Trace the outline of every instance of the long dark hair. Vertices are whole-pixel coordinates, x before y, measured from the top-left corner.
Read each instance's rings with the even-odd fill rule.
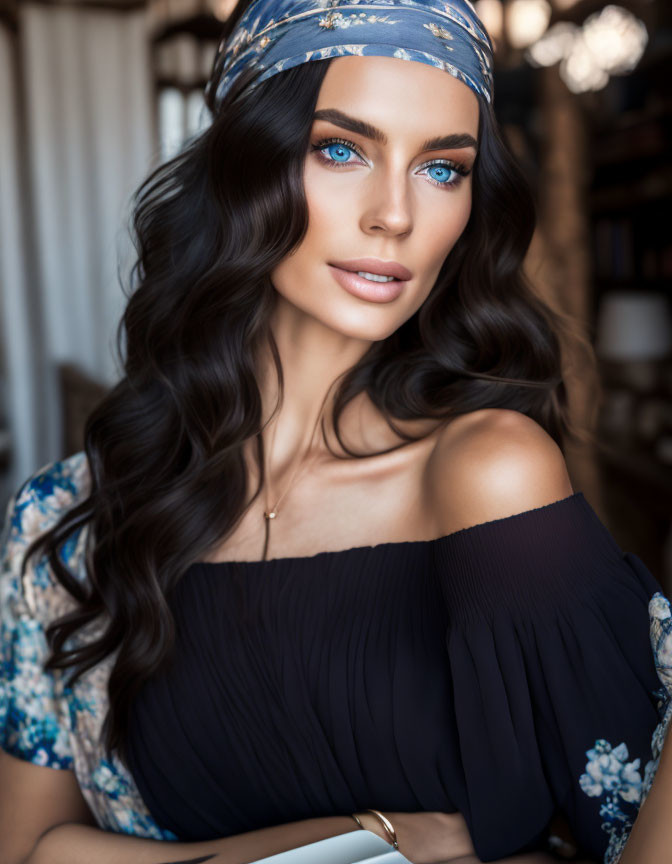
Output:
[[[109,708],[102,731],[107,755],[116,749],[125,765],[130,707],[143,682],[164,664],[174,647],[175,627],[169,604],[171,593],[188,566],[225,541],[263,487],[262,409],[256,360],[263,345],[270,347],[282,390],[282,369],[268,321],[276,296],[268,273],[301,242],[309,221],[302,179],[314,108],[330,60],[300,64],[262,82],[248,100],[245,87],[255,72],[247,72],[217,109],[212,85],[207,97],[213,123],[172,160],[153,171],[135,193],[132,225],[138,256],[131,273],[127,305],[117,330],[116,350],[125,374],[88,416],[83,438],[91,479],[90,494],[29,546],[21,563],[43,548],[57,579],[78,602],[73,610],[47,626],[48,669],[71,669],[70,683],[118,649],[108,682]],[[449,418],[489,406],[512,409],[534,418],[562,447],[567,437],[585,440],[585,432],[571,423],[562,371],[562,334],[579,339],[591,360],[590,344],[573,332],[572,320],[542,302],[521,269],[536,223],[535,202],[524,176],[500,134],[492,108],[480,98],[480,117],[471,216],[422,307],[387,339],[374,342],[359,362],[342,377],[335,395],[334,431],[343,449],[356,459],[341,440],[338,418],[351,398],[364,390],[397,432],[394,419]],[[86,588],[71,575],[56,553],[70,534],[90,522]],[[248,501],[243,445],[255,437],[260,476],[254,497]],[[100,615],[107,626],[95,641],[65,650],[67,639]],[[249,1],[243,0],[228,21],[229,32]]]

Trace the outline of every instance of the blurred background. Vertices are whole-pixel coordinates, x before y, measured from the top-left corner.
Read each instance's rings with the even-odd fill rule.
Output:
[[[566,452],[574,489],[582,491],[624,549],[639,554],[669,594],[672,585],[672,173],[669,157],[672,134],[672,4],[666,0],[624,0],[616,5],[593,0],[478,0],[474,5],[495,43],[495,109],[507,139],[534,187],[540,220],[525,267],[546,302],[575,317],[586,339],[596,347],[602,395],[596,404],[587,381],[589,371],[580,355],[567,368],[571,404],[577,420],[597,415],[598,444]],[[96,403],[121,376],[112,352],[115,331],[126,301],[118,279],[126,280],[134,252],[127,230],[131,194],[147,174],[210,122],[202,98],[223,23],[234,4],[219,0],[0,0],[0,506],[40,466],[83,449],[83,422]]]

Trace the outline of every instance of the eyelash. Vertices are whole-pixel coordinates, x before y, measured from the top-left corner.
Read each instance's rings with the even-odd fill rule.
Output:
[[[431,167],[435,165],[440,165],[453,171],[459,176],[449,182],[441,183],[428,176],[427,179],[434,185],[444,189],[454,189],[461,183],[462,179],[471,173],[471,169],[467,169],[463,164],[443,159],[437,159],[424,164],[423,169]],[[342,138],[333,137],[321,140],[312,146],[311,150],[316,152],[317,156],[324,164],[339,168],[355,163],[347,162],[338,162],[324,155],[320,151],[331,144],[339,143],[351,150],[362,158],[364,158],[362,154],[354,143]]]

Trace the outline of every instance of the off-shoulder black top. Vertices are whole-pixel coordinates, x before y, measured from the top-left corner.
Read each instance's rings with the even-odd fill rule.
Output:
[[[544,846],[551,817],[559,810],[566,816],[583,854],[609,864],[622,848],[639,806],[643,781],[653,768],[652,741],[666,707],[649,638],[649,603],[662,588],[638,556],[623,552],[580,491],[548,505],[466,528],[435,540],[390,543],[259,562],[196,563],[187,570],[170,599],[178,630],[173,663],[145,684],[133,706],[129,763],[138,788],[156,821],[185,841],[205,840],[321,815],[347,814],[371,807],[386,811],[460,811],[466,819],[477,854],[484,862]]]

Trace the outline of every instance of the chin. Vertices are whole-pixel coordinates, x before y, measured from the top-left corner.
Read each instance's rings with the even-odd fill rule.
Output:
[[[320,318],[322,324],[345,337],[371,342],[383,341],[395,332],[403,322],[396,315],[392,315],[390,309],[384,310],[379,306],[372,309],[360,309],[353,312],[349,310],[336,320]]]

